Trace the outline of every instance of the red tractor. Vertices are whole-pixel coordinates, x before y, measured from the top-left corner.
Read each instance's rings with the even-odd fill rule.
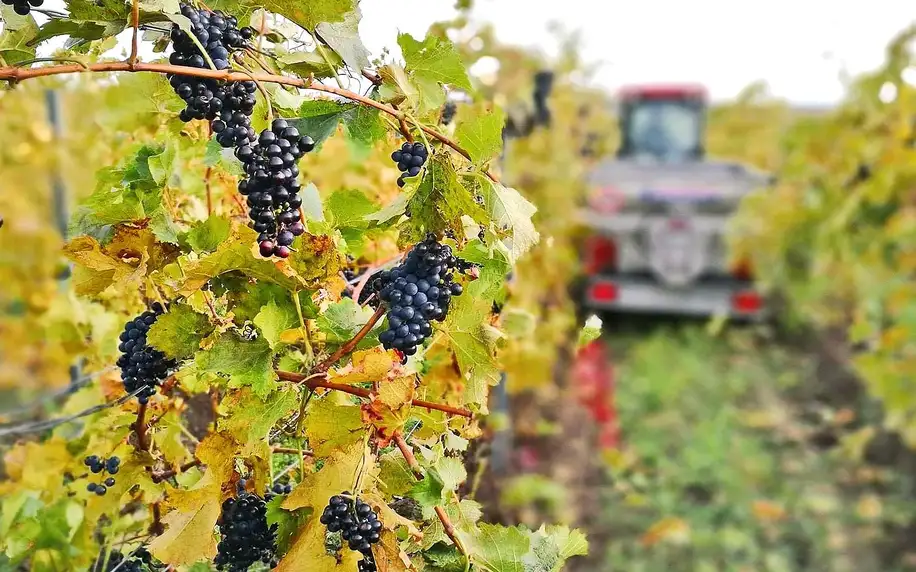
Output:
[[[615,158],[596,164],[589,178],[591,190],[582,218],[590,232],[584,244],[585,282],[582,302],[585,309],[617,312],[704,316],[721,315],[754,319],[765,312],[764,300],[754,288],[747,264],[732,265],[726,244],[727,225],[743,196],[769,183],[768,175],[738,163],[706,159],[703,138],[705,129],[707,98],[704,88],[692,85],[643,85],[624,88],[619,94],[621,143]]]

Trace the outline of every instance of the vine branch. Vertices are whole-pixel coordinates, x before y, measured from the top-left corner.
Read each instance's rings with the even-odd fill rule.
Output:
[[[246,81],[273,83],[329,93],[375,108],[399,120],[406,119],[406,115],[390,106],[346,89],[330,86],[308,80],[275,74],[257,74],[225,70],[203,69],[168,64],[138,63],[117,61],[89,64],[78,64],[58,65],[35,68],[21,68],[13,66],[0,68],[0,80],[17,82],[33,78],[64,74],[87,72],[148,72],[214,79],[231,82]],[[424,125],[419,125],[420,130],[454,150],[470,161],[469,153],[446,135]],[[486,176],[494,182],[499,182],[498,178],[489,171],[485,171]]]
[[[414,475],[417,480],[423,480],[425,477],[419,464],[410,447],[406,442],[401,434],[397,433],[393,438],[397,446]],[[458,550],[467,558],[467,552],[458,538],[454,527],[444,509],[440,506],[435,506],[434,510],[444,529],[446,534],[452,541]]]
[[[134,425],[134,429],[137,436],[137,450],[146,451],[149,449],[149,445],[147,437],[147,428],[145,418],[148,407],[148,403],[141,403],[137,413],[137,417]]]
[[[130,56],[129,54],[128,62],[132,67],[135,66],[138,57],[139,41],[139,0],[132,0],[132,13],[131,17],[132,23],[132,38]]]
[[[302,384],[312,389],[321,388],[339,391],[364,398],[371,398],[373,393],[369,390],[344,384],[340,384],[326,381],[326,374],[320,373],[310,375],[280,370],[276,370],[279,380]],[[412,406],[439,411],[472,419],[473,413],[468,410],[448,405],[416,399],[412,399]]]

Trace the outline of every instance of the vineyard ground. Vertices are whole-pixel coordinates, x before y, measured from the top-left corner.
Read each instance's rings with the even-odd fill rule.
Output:
[[[831,334],[791,333],[765,325],[726,326],[719,330],[702,321],[665,318],[615,317],[605,321],[605,334],[616,374],[616,397],[625,453],[611,456],[612,482],[602,493],[604,516],[591,537],[603,539],[580,570],[771,570],[775,571],[914,570],[916,565],[904,539],[912,530],[912,517],[904,507],[912,502],[913,459],[894,437],[877,429],[881,412],[865,400],[858,378],[849,370],[841,341]]]

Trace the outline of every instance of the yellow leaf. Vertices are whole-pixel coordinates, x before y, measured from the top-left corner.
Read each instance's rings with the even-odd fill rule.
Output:
[[[201,559],[211,559],[216,555],[217,545],[214,529],[220,514],[221,502],[218,496],[214,496],[212,488],[194,490],[175,495],[173,509],[163,517],[162,522],[166,528],[165,532],[150,543],[149,550],[157,559],[174,566],[190,564]]]
[[[379,572],[404,572],[415,569],[412,565],[409,557],[400,547],[397,538],[393,532],[388,531],[384,531],[381,535],[380,543],[374,548],[373,553],[377,567]]]
[[[330,369],[329,374],[329,380],[338,383],[347,383],[374,382],[383,380],[387,378],[394,365],[394,359],[392,353],[380,347],[376,347],[369,350],[353,352],[351,363],[339,369]]]
[[[327,394],[319,400],[313,400],[307,411],[305,423],[305,431],[311,448],[316,456],[325,456],[362,439],[365,429],[362,422],[360,408],[356,405],[344,394],[340,392],[332,392]]]
[[[140,280],[145,276],[149,257],[145,250],[139,253],[139,260],[133,265],[111,256],[102,250],[101,246],[94,238],[87,236],[79,236],[68,242],[64,247],[65,255],[79,265],[73,276],[75,289],[78,294],[87,295],[99,294],[111,285],[117,283],[124,285]]]
[[[342,550],[337,557],[327,554],[325,546],[325,527],[319,522],[317,515],[313,515],[292,544],[289,550],[276,568],[274,572],[298,572],[306,570],[310,572],[341,571],[350,572],[357,569],[357,563],[359,559],[356,552],[349,550]],[[301,485],[296,490],[302,489]]]
[[[646,533],[642,536],[641,541],[643,545],[650,546],[662,542],[670,542],[676,544],[685,544],[689,542],[690,534],[690,529],[688,524],[682,519],[675,517],[666,517],[653,524]]]
[[[343,491],[350,490],[356,480],[356,475],[359,470],[376,472],[375,465],[371,454],[364,447],[362,442],[357,442],[352,444],[347,448],[333,454],[327,458],[321,469],[307,476],[293,491],[282,504],[282,508],[288,510],[294,510],[305,507],[311,507],[318,512],[327,505],[330,497]],[[369,482],[368,476],[364,475],[362,482]]]
[[[774,522],[784,519],[786,515],[786,511],[781,505],[765,500],[757,500],[752,503],[752,512],[757,519],[762,522]]]
[[[410,535],[416,539],[421,539],[423,535],[412,520],[402,516],[396,512],[386,503],[381,495],[374,491],[362,494],[362,500],[372,506],[378,514],[380,519],[386,530],[394,530],[400,526],[404,526]]]
[[[191,489],[173,491],[169,497],[170,511],[162,518],[167,530],[149,545],[149,550],[157,559],[175,566],[193,563],[201,559],[211,559],[216,553],[216,538],[213,531],[220,514],[222,499],[222,483],[228,481],[232,472],[234,456],[237,450],[237,443],[230,437],[221,433],[212,433],[198,445],[196,456],[207,468],[205,474]]]
[[[882,503],[879,497],[873,494],[866,494],[861,497],[857,505],[856,510],[857,513],[861,518],[869,520],[874,520],[880,517],[883,511]]]
[[[380,447],[385,447],[406,422],[411,414],[411,404],[415,389],[414,376],[406,376],[380,383],[377,396],[367,405],[363,406],[363,411],[366,422],[375,426],[377,430],[376,435]]]

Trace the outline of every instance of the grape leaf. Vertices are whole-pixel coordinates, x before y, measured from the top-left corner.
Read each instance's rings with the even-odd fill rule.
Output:
[[[412,565],[409,557],[405,552],[401,550],[396,534],[390,531],[384,530],[380,536],[380,540],[373,550],[373,556],[378,570],[389,572],[407,572],[414,569]]]
[[[366,228],[369,224],[366,217],[375,211],[376,207],[369,199],[364,192],[356,189],[335,191],[327,200],[325,208],[331,223],[337,228],[353,227],[358,228]]]
[[[270,394],[267,399],[261,399],[247,389],[232,393],[223,399],[221,405],[233,414],[221,423],[221,427],[245,447],[242,454],[251,454],[256,451],[251,447],[255,443],[266,443],[270,431],[279,420],[297,409],[299,397],[298,392],[291,387]]]
[[[369,66],[370,51],[365,47],[359,35],[358,28],[361,18],[361,12],[357,2],[352,0],[352,9],[345,14],[343,19],[337,20],[327,19],[319,23],[314,30],[321,41],[325,42],[329,46],[340,56],[347,65],[357,71]]]
[[[312,221],[321,222],[325,220],[322,201],[320,194],[314,183],[310,183],[301,190],[300,194],[303,200],[302,204],[302,208],[308,219]]]
[[[418,111],[422,113],[439,107],[445,100],[440,84],[452,86],[470,92],[472,88],[464,65],[456,48],[448,39],[428,34],[421,43],[408,34],[402,33],[397,36],[406,64],[406,71],[414,86],[418,88],[420,105]]]
[[[330,392],[320,399],[313,399],[309,406],[306,416],[305,431],[310,447],[317,456],[327,456],[336,450],[345,449],[363,438],[364,430],[359,407],[340,392]]]
[[[537,531],[530,533],[531,543],[531,550],[524,556],[523,561],[526,572],[559,572],[567,559],[573,556],[584,555],[588,554],[588,543],[584,534],[578,530],[570,530],[567,526],[557,525],[546,526],[542,525]]]
[[[207,468],[201,480],[190,490],[177,489],[171,492],[168,498],[168,505],[171,509],[161,520],[166,529],[164,533],[153,540],[149,545],[149,550],[157,559],[174,566],[190,564],[202,559],[211,559],[216,553],[217,544],[214,529],[221,510],[222,493],[221,484],[229,480],[233,464],[233,455],[236,449],[235,442],[221,433],[212,433],[198,445],[195,455]]]
[[[48,39],[58,36],[63,36],[90,41],[99,39],[105,36],[108,30],[108,26],[92,21],[84,21],[65,18],[54,18],[42,25],[36,37],[30,43],[35,45]]]
[[[343,115],[343,119],[347,134],[351,139],[357,141],[365,146],[369,146],[385,137],[387,133],[385,126],[381,119],[379,110],[365,105],[352,105],[350,109]]]
[[[209,217],[206,221],[195,223],[187,234],[187,241],[189,245],[194,251],[201,252],[211,252],[215,250],[230,237],[231,224],[228,219],[214,215]]]
[[[272,354],[269,344],[262,338],[252,341],[246,341],[231,333],[220,337],[210,349],[198,352],[195,357],[195,361],[200,371],[214,373],[229,377],[229,388],[251,387],[255,394],[263,399],[276,388],[276,376],[272,367]]]
[[[284,70],[290,71],[298,75],[308,77],[311,73],[315,78],[332,77],[337,76],[337,71],[344,62],[340,56],[334,51],[326,50],[327,61],[317,49],[309,51],[296,51],[279,54],[278,60]]]
[[[19,30],[23,28],[36,26],[35,19],[31,14],[23,16],[16,13],[12,5],[0,4],[0,19],[4,24],[4,30],[10,32]]]
[[[185,304],[171,306],[168,312],[158,317],[156,321],[150,328],[147,334],[148,343],[163,352],[169,357],[175,359],[187,359],[200,349],[200,342],[213,331],[214,327],[210,323],[206,316],[201,315]]]
[[[96,21],[107,21],[105,22],[118,21],[127,22],[130,14],[130,8],[129,4],[121,0],[67,0],[66,4],[71,18],[79,20]]]
[[[426,563],[424,570],[431,572],[463,572],[466,568],[466,558],[453,546],[447,546],[442,544],[438,544],[423,553],[423,557]]]
[[[306,3],[295,0],[265,0],[258,2],[246,1],[245,4],[254,7],[262,7],[268,11],[283,15],[310,32],[314,31],[321,22],[341,22],[353,8],[354,4],[353,0],[312,0]]]
[[[444,498],[444,482],[436,470],[431,469],[426,472],[424,479],[416,482],[407,495],[418,502],[422,507],[424,518],[430,518],[433,514],[435,507],[441,504]]]
[[[211,279],[227,272],[240,272],[250,277],[275,283],[287,290],[304,289],[308,284],[308,280],[318,278],[314,274],[307,277],[299,274],[288,264],[276,263],[257,257],[254,252],[257,234],[248,227],[236,226],[229,239],[222,243],[213,253],[183,264],[180,280],[171,285],[179,295],[189,296],[198,290]],[[319,264],[310,270],[320,274],[323,270]],[[308,258],[308,250],[298,253]]]
[[[304,135],[310,136],[314,140],[316,147],[334,133],[345,112],[349,109],[350,105],[326,99],[307,100],[299,109],[297,117],[286,119],[290,124],[294,126]]]
[[[308,475],[292,492],[281,506],[287,510],[294,510],[305,507],[310,507],[320,512],[327,504],[331,496],[351,489],[358,471],[374,472],[374,459],[361,441],[352,444],[346,448],[340,448],[325,459],[321,469]],[[363,481],[370,480],[367,474]]]
[[[380,479],[385,485],[385,492],[389,495],[393,495],[402,496],[412,489],[416,481],[416,479],[403,456],[399,450],[395,449],[380,456],[379,460],[380,474]]]
[[[395,359],[392,353],[380,347],[374,347],[370,349],[354,352],[351,356],[350,362],[342,367],[329,369],[328,380],[336,383],[351,384],[365,382],[376,382],[387,378],[394,366]]]
[[[513,264],[539,240],[539,234],[532,221],[532,217],[537,210],[535,206],[525,199],[517,190],[492,181],[486,178],[480,178],[481,184],[481,192],[483,196],[493,223],[502,229],[510,231],[511,235],[510,249],[512,256],[511,260]]]
[[[67,242],[64,248],[64,254],[78,265],[74,270],[72,278],[75,291],[81,295],[95,295],[101,293],[111,285],[117,283],[123,285],[136,284],[145,276],[147,269],[148,254],[143,253],[137,267],[115,258],[104,252],[96,239],[88,236],[79,236]]]
[[[478,221],[486,221],[486,214],[475,201],[473,195],[459,182],[457,174],[447,155],[438,153],[432,157],[427,165],[425,174],[419,186],[408,202],[408,207],[411,212],[411,218],[405,223],[406,239],[414,242],[423,238],[429,231],[438,232],[450,230],[460,236],[463,231],[462,216],[466,215]]]
[[[414,376],[410,375],[379,383],[378,393],[370,403],[363,406],[365,420],[376,428],[376,437],[379,447],[386,447],[397,432],[398,433],[407,421],[411,413],[411,405],[415,389]]]
[[[320,331],[326,335],[328,342],[337,343],[342,343],[350,339],[359,331],[372,315],[371,308],[361,307],[350,298],[344,298],[330,306],[317,318],[317,325]]]
[[[281,508],[281,504],[286,498],[282,496],[276,496],[268,502],[266,515],[268,526],[277,525],[276,540],[278,553],[285,553],[289,548],[295,535],[302,529],[313,512],[311,509],[300,509],[292,511],[288,511]]]
[[[312,517],[292,542],[289,550],[273,571],[278,572],[299,572],[305,570],[312,572],[347,572],[357,569],[358,553],[350,550],[343,550],[340,555],[340,561],[334,556],[328,554],[325,545],[325,526],[320,523],[317,518]],[[302,488],[301,484],[296,490]]]
[[[447,504],[443,509],[456,530],[471,529],[482,516],[481,505],[474,501],[466,499],[456,503]],[[436,517],[422,530],[422,538],[416,547],[425,551],[438,543],[453,544],[440,520]]]
[[[455,355],[462,374],[467,380],[464,399],[466,404],[477,404],[485,411],[489,386],[497,385],[500,380],[500,372],[492,352],[490,339],[483,327],[491,308],[491,302],[467,296],[460,296],[453,300],[443,330]]]
[[[489,161],[498,155],[502,147],[502,131],[505,121],[505,117],[501,108],[496,107],[488,110],[478,109],[476,113],[470,117],[465,117],[456,127],[455,136],[460,146],[466,150],[471,157],[472,162],[476,165],[481,165]]]
[[[298,317],[292,304],[279,306],[275,302],[271,301],[261,309],[253,321],[269,344],[271,348],[275,348],[280,342],[281,334],[286,330],[298,324]]]
[[[461,460],[455,457],[441,457],[435,464],[435,468],[437,472],[442,480],[444,489],[448,491],[455,491],[467,478],[467,472]]]
[[[490,572],[526,572],[522,560],[530,548],[530,540],[526,532],[514,527],[510,527],[481,523],[476,530],[472,531],[461,529],[457,531],[458,536],[468,553],[473,563]]]

